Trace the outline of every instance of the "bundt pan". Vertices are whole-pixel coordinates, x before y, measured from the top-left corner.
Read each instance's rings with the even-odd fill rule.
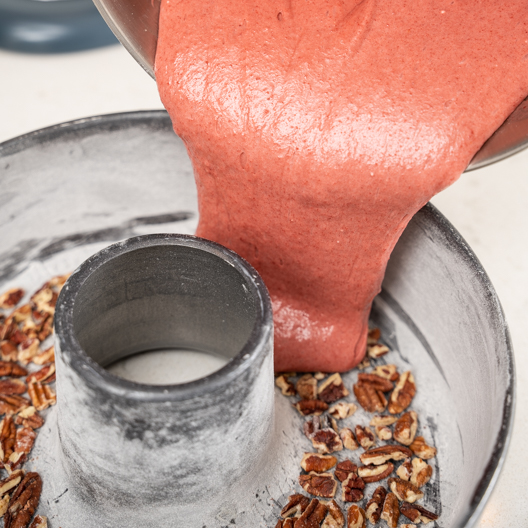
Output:
[[[215,373],[188,384],[158,387],[127,382],[104,370],[111,361],[148,348],[169,345],[153,328],[161,328],[158,318],[145,315],[146,332],[142,343],[133,338],[134,325],[121,329],[109,322],[120,296],[99,298],[121,274],[119,259],[108,267],[96,267],[109,256],[123,255],[142,247],[176,239],[192,240],[174,234],[193,235],[198,219],[196,192],[191,166],[183,143],[174,135],[166,112],[154,111],[93,117],[59,125],[16,138],[0,145],[1,202],[0,291],[15,285],[34,290],[53,275],[78,269],[61,296],[56,316],[57,372],[57,405],[49,410],[26,468],[37,470],[45,481],[38,512],[49,517],[50,528],[273,527],[289,494],[298,491],[299,459],[312,447],[301,431],[303,419],[273,384],[270,306],[257,275],[231,273],[235,301],[253,308],[232,308],[232,326],[236,338],[227,345],[229,363]],[[514,393],[514,364],[509,334],[498,299],[482,267],[463,239],[435,208],[428,204],[413,218],[392,255],[380,295],[375,300],[371,322],[381,328],[384,341],[392,349],[386,360],[414,373],[418,390],[412,407],[419,413],[422,435],[438,449],[432,482],[427,485],[423,504],[441,516],[432,526],[458,528],[474,526],[498,477],[511,433]],[[188,265],[196,267],[198,282],[211,279],[212,291],[223,282],[224,264],[209,273],[199,258]],[[154,286],[133,286],[142,303],[146,291],[176,291],[153,263]],[[193,331],[209,333],[209,345],[222,335],[194,318],[189,324]],[[344,383],[350,388],[358,373],[344,374]],[[94,256],[108,245],[139,236]],[[216,258],[232,258],[222,248]],[[183,325],[180,344],[187,346]],[[110,347],[102,336],[116,341]],[[346,454],[356,461],[357,451]],[[135,323],[144,324],[140,313]]]

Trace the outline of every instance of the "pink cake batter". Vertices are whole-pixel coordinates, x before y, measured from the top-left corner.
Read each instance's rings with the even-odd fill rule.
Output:
[[[275,366],[278,371],[344,371],[356,365],[364,356],[369,310],[380,287],[390,253],[409,220],[431,197],[455,181],[482,144],[528,93],[528,2],[524,0],[432,0],[269,0],[163,0],[156,63],[156,77],[163,102],[169,112],[176,132],[184,141],[193,163],[198,187],[200,219],[197,235],[222,243],[244,257],[261,273],[272,295],[275,324]]]

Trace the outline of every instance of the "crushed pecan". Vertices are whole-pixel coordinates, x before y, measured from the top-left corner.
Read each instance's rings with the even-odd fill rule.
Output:
[[[300,464],[303,470],[307,472],[314,472],[321,473],[329,470],[336,465],[337,461],[336,457],[329,455],[324,455],[317,453],[305,453],[302,459]]]
[[[418,415],[414,410],[403,414],[397,421],[394,427],[394,439],[400,443],[407,446],[411,445],[414,440],[417,431],[418,423]]]
[[[374,374],[394,382],[398,381],[399,377],[399,373],[398,373],[396,365],[392,364],[388,364],[382,365],[375,367],[373,374]]]
[[[297,382],[295,387],[297,392],[302,399],[309,400],[315,400],[317,397],[317,381],[315,377],[310,374],[306,374],[301,376]]]
[[[355,438],[354,434],[350,428],[344,428],[340,430],[340,436],[342,440],[343,446],[347,449],[351,450],[355,450],[359,448],[359,444]]]
[[[368,357],[375,359],[381,357],[385,355],[389,352],[389,348],[385,345],[377,343],[377,344],[368,345],[367,348],[367,353]]]
[[[385,499],[381,515],[381,519],[385,520],[390,528],[397,528],[399,518],[400,514],[398,500],[394,493],[388,493]]]
[[[312,499],[310,503],[306,509],[302,514],[295,522],[294,527],[297,528],[314,528],[319,527],[321,523],[326,516],[328,511],[328,507],[317,499]]]
[[[12,288],[3,293],[0,297],[0,309],[9,309],[15,307],[21,300],[25,293],[24,289],[18,288]]]
[[[26,369],[14,362],[10,361],[0,361],[0,376],[19,377],[25,376],[29,373]]]
[[[413,443],[409,446],[411,450],[414,454],[422,459],[427,460],[435,457],[437,452],[436,448],[428,445],[425,441],[424,436],[419,436],[414,439]]]
[[[355,431],[356,438],[360,445],[365,449],[372,447],[375,443],[375,438],[372,432],[369,427],[363,427],[356,424]]]
[[[349,395],[349,392],[344,385],[339,373],[335,373],[324,380],[319,386],[317,392],[319,399],[327,403],[333,403],[336,401]]]
[[[33,516],[38,505],[42,488],[42,481],[38,473],[32,472],[28,472],[25,476],[12,496],[9,503],[4,519],[4,528],[21,528],[27,526]]]
[[[275,378],[275,382],[276,386],[280,388],[282,394],[286,396],[292,396],[296,394],[295,388],[292,382],[289,381],[287,376],[283,375],[280,375]]]
[[[339,402],[330,407],[329,414],[335,419],[344,419],[354,414],[357,410],[357,406],[353,403],[349,403]]]
[[[394,465],[389,462],[385,463],[387,464],[362,466],[358,468],[358,475],[363,478],[366,483],[370,483],[375,482],[382,480],[387,477],[392,473],[394,469]]]
[[[411,504],[403,502],[401,506],[401,513],[410,520],[414,523],[418,523],[422,522],[425,524],[429,522],[437,520],[439,516],[427,510],[421,506],[416,504]]]
[[[416,387],[414,378],[411,372],[407,371],[402,374],[399,379],[395,388],[390,397],[389,405],[388,409],[390,414],[398,414],[404,411],[410,404],[416,393]]]
[[[379,486],[374,492],[372,498],[367,502],[366,507],[366,516],[372,524],[377,524],[380,519],[382,510],[387,493],[387,490],[383,486]]]
[[[22,380],[18,379],[6,379],[4,380],[0,380],[0,393],[7,395],[19,394],[24,394],[27,389],[26,384]]]
[[[44,385],[38,381],[36,382],[32,382],[28,384],[28,393],[34,406],[37,410],[41,411],[47,408],[51,405],[55,405],[56,401],[56,396],[54,392],[48,385]]]
[[[328,513],[321,527],[322,528],[344,528],[345,518],[340,508],[334,499],[332,499],[325,504],[328,508]]]
[[[347,515],[347,528],[366,528],[366,518],[365,511],[357,505],[353,504],[348,508]]]
[[[386,426],[375,426],[375,431],[379,439],[383,441],[387,441],[391,439],[392,437],[392,432],[390,428]]]
[[[15,425],[21,425],[25,427],[30,427],[33,429],[37,429],[41,427],[44,423],[43,419],[32,405],[24,409],[17,414],[15,418]]]
[[[365,487],[365,482],[359,476],[354,473],[350,473],[347,477],[342,483],[342,500],[345,502],[357,502],[363,499],[363,491]]]
[[[281,510],[281,516],[284,518],[298,516],[302,514],[310,503],[310,499],[302,494],[294,494],[289,497],[288,502]]]
[[[337,464],[336,468],[334,473],[336,478],[341,482],[346,480],[350,474],[356,474],[357,470],[357,466],[348,459]]]
[[[419,488],[425,485],[432,478],[433,468],[423,460],[419,458],[414,458],[412,461],[412,472],[411,476],[410,481],[413,485]]]
[[[293,405],[299,412],[301,414],[305,416],[310,415],[321,415],[324,411],[328,409],[328,404],[322,401],[318,400],[301,400]]]
[[[337,483],[332,474],[328,473],[320,473],[310,472],[312,473],[300,475],[298,480],[302,488],[308,493],[319,497],[328,498],[334,497],[337,486]]]
[[[343,444],[340,437],[334,430],[329,428],[324,428],[326,429],[321,429],[311,434],[310,437],[313,446],[319,453],[326,454],[343,450]]]
[[[47,523],[47,517],[43,516],[37,515],[34,519],[29,528],[47,528],[48,524]]]
[[[386,445],[368,450],[360,455],[361,462],[365,465],[373,464],[376,465],[380,465],[385,463],[390,460],[398,461],[413,455],[410,449],[406,447],[398,445]]]
[[[387,404],[387,400],[381,390],[377,390],[372,384],[359,381],[359,382],[353,385],[354,394],[359,404],[368,412],[380,412],[386,409]]]
[[[403,480],[399,478],[390,478],[388,481],[388,485],[391,490],[396,496],[399,500],[411,503],[413,503],[423,498],[424,494],[418,487],[414,486],[411,482]]]

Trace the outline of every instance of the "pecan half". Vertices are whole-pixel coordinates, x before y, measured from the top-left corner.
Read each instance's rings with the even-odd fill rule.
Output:
[[[0,361],[0,376],[20,377],[28,375],[28,371],[24,368],[16,363],[11,361]]]
[[[25,293],[24,289],[18,288],[12,288],[3,293],[0,297],[0,309],[9,309],[15,307],[21,300]]]
[[[30,406],[30,402],[25,398],[21,396],[15,395],[4,395],[0,394],[0,414],[15,414],[26,408]]]
[[[365,465],[373,464],[378,465],[383,464],[390,460],[398,461],[413,455],[409,448],[397,445],[386,445],[380,447],[368,450],[360,455],[361,462]]]
[[[346,480],[350,474],[357,474],[357,466],[349,460],[345,460],[337,464],[335,471],[335,477],[341,482]]]
[[[38,365],[43,365],[47,363],[53,362],[55,361],[55,357],[54,346],[52,346],[32,358],[33,363],[34,363]]]
[[[16,427],[13,421],[12,415],[6,415],[0,424],[0,462],[5,464],[8,460],[13,451],[15,443],[16,435]]]
[[[368,345],[367,348],[367,353],[368,357],[375,359],[381,357],[385,355],[389,352],[389,348],[385,345],[377,343],[376,344]]]
[[[318,473],[312,472],[305,475],[300,475],[298,481],[302,488],[308,493],[319,497],[328,498],[334,497],[337,487],[337,483],[332,474],[328,473]]]
[[[388,463],[379,465],[378,466],[374,465],[362,466],[358,468],[358,474],[366,483],[370,483],[375,482],[382,480],[387,477],[392,473],[394,469],[394,465],[389,462]]]
[[[32,373],[27,376],[26,381],[28,384],[36,381],[43,382],[55,374],[55,363],[50,364],[45,366],[38,371]]]
[[[281,516],[284,518],[298,516],[302,514],[308,506],[310,502],[310,499],[302,494],[294,494],[289,497],[288,502],[281,510]]]
[[[418,523],[422,522],[425,524],[432,521],[437,520],[439,516],[427,510],[419,505],[403,502],[401,506],[401,513],[406,517],[414,523]]]
[[[11,473],[8,477],[0,481],[0,497],[2,497],[9,492],[19,484],[24,476],[24,470],[16,470]]]
[[[378,523],[380,519],[382,510],[387,493],[387,490],[383,486],[379,486],[374,492],[372,498],[367,502],[366,507],[366,516],[371,523],[374,524]]]
[[[294,528],[314,528],[319,527],[321,523],[324,519],[328,511],[328,507],[317,499],[312,499],[310,503],[306,509],[299,518],[295,521]]]
[[[375,439],[374,435],[371,430],[367,427],[363,427],[356,424],[355,431],[356,438],[360,445],[365,449],[372,447],[375,443]]]
[[[413,485],[419,488],[425,485],[431,479],[433,471],[432,467],[420,458],[414,458],[412,461],[412,472],[411,476],[410,481]]]
[[[431,459],[436,456],[437,450],[433,447],[428,445],[425,441],[424,436],[419,436],[414,439],[413,443],[409,446],[412,452],[417,456],[425,460]]]
[[[374,416],[373,416],[370,422],[371,427],[372,426],[388,426],[394,424],[397,420],[397,418],[393,416],[387,415],[376,415]]]
[[[349,395],[349,392],[344,385],[341,377],[339,373],[335,373],[330,376],[323,381],[319,386],[317,391],[319,399],[327,403],[332,403],[336,401]]]
[[[47,523],[47,517],[43,516],[37,515],[34,519],[29,528],[47,528],[48,524]]]
[[[324,428],[326,429],[321,429],[311,434],[310,437],[313,447],[320,453],[324,454],[328,454],[334,452],[343,450],[343,444],[340,437],[334,430],[329,428]]]
[[[33,429],[37,429],[41,427],[44,423],[43,419],[32,405],[24,409],[17,414],[15,418],[15,425],[21,425],[25,427],[30,427]]]
[[[357,505],[353,504],[348,508],[347,515],[347,528],[366,528],[366,518],[365,511]]]
[[[359,476],[354,473],[350,473],[346,479],[342,483],[342,500],[345,502],[357,502],[363,499],[363,491],[365,487],[365,482]]]
[[[336,465],[337,461],[336,457],[328,455],[324,455],[316,453],[305,453],[302,459],[300,464],[303,470],[307,472],[314,472],[321,473],[329,470]]]
[[[35,431],[31,428],[27,427],[17,429],[16,434],[16,438],[13,452],[12,452],[6,465],[12,470],[13,470],[22,465],[26,460],[34,444],[36,437]]]
[[[388,364],[384,365],[377,366],[372,373],[389,380],[393,382],[398,381],[399,377],[399,373],[398,373],[396,365],[392,364]]]
[[[371,373],[358,373],[358,382],[371,384],[375,389],[383,392],[387,392],[393,389],[394,387],[393,383],[387,379]]]
[[[301,414],[305,416],[310,415],[321,415],[324,411],[328,409],[328,404],[322,401],[318,400],[301,400],[293,405]]]
[[[329,414],[335,419],[344,419],[354,414],[357,410],[357,406],[353,403],[349,403],[339,402],[330,407]]]
[[[345,518],[340,508],[334,499],[332,499],[325,504],[328,508],[328,513],[321,527],[322,528],[344,528]]]
[[[415,437],[418,425],[418,415],[414,410],[403,414],[397,421],[394,427],[394,439],[400,443],[407,446],[411,445]]]
[[[416,393],[416,387],[414,378],[411,372],[407,371],[401,375],[394,390],[391,395],[390,398],[388,410],[390,414],[398,414],[404,411],[410,404]]]
[[[28,384],[28,393],[34,406],[37,410],[41,411],[47,408],[51,405],[55,405],[56,401],[56,396],[54,392],[48,385],[44,385],[39,382],[32,382]]]
[[[26,384],[22,380],[18,379],[6,379],[4,380],[0,380],[0,393],[5,395],[20,394],[24,394],[27,389]]]
[[[392,493],[388,493],[385,499],[381,515],[381,519],[385,520],[390,528],[397,528],[399,516],[400,516],[399,506],[397,497]]]
[[[401,480],[409,481],[411,477],[413,470],[411,460],[412,459],[408,458],[400,465],[396,472],[399,478],[403,479]]]
[[[317,381],[314,376],[310,374],[306,374],[301,376],[297,382],[295,387],[299,395],[302,399],[309,400],[315,400],[317,397]]]
[[[390,428],[386,426],[375,426],[375,431],[379,439],[383,441],[387,441],[391,439],[392,439],[392,432]]]
[[[359,448],[359,444],[356,439],[353,432],[350,428],[343,428],[340,432],[340,436],[342,440],[343,444],[345,448],[351,450],[355,450]]]
[[[372,384],[368,383],[359,382],[353,385],[353,391],[359,404],[368,412],[380,412],[386,409],[387,400],[381,390],[376,390]]]
[[[28,525],[36,510],[40,498],[42,487],[42,481],[38,473],[32,472],[28,472],[25,476],[12,496],[9,503],[4,519],[4,528],[21,528]]]
[[[407,481],[397,478],[390,478],[388,481],[388,485],[391,490],[396,496],[399,500],[411,503],[413,503],[423,498],[424,494],[418,487],[414,486],[411,482]]]
[[[296,394],[295,388],[292,382],[291,383],[285,375],[280,375],[275,378],[275,382],[276,386],[280,388],[282,394],[286,396],[292,396]]]

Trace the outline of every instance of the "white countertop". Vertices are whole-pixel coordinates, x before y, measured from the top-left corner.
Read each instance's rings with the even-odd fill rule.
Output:
[[[482,528],[519,528],[528,525],[528,502],[524,500],[524,468],[528,466],[528,449],[524,449],[524,437],[528,437],[528,305],[528,150],[498,164],[463,175],[457,183],[432,200],[461,233],[480,259],[499,295],[509,323],[516,354],[517,384],[517,405],[513,438],[505,466],[497,486],[478,525]],[[162,108],[154,81],[141,69],[122,47],[114,46],[93,51],[62,55],[27,55],[0,51],[0,142],[30,131],[65,121],[93,115],[126,111]]]

